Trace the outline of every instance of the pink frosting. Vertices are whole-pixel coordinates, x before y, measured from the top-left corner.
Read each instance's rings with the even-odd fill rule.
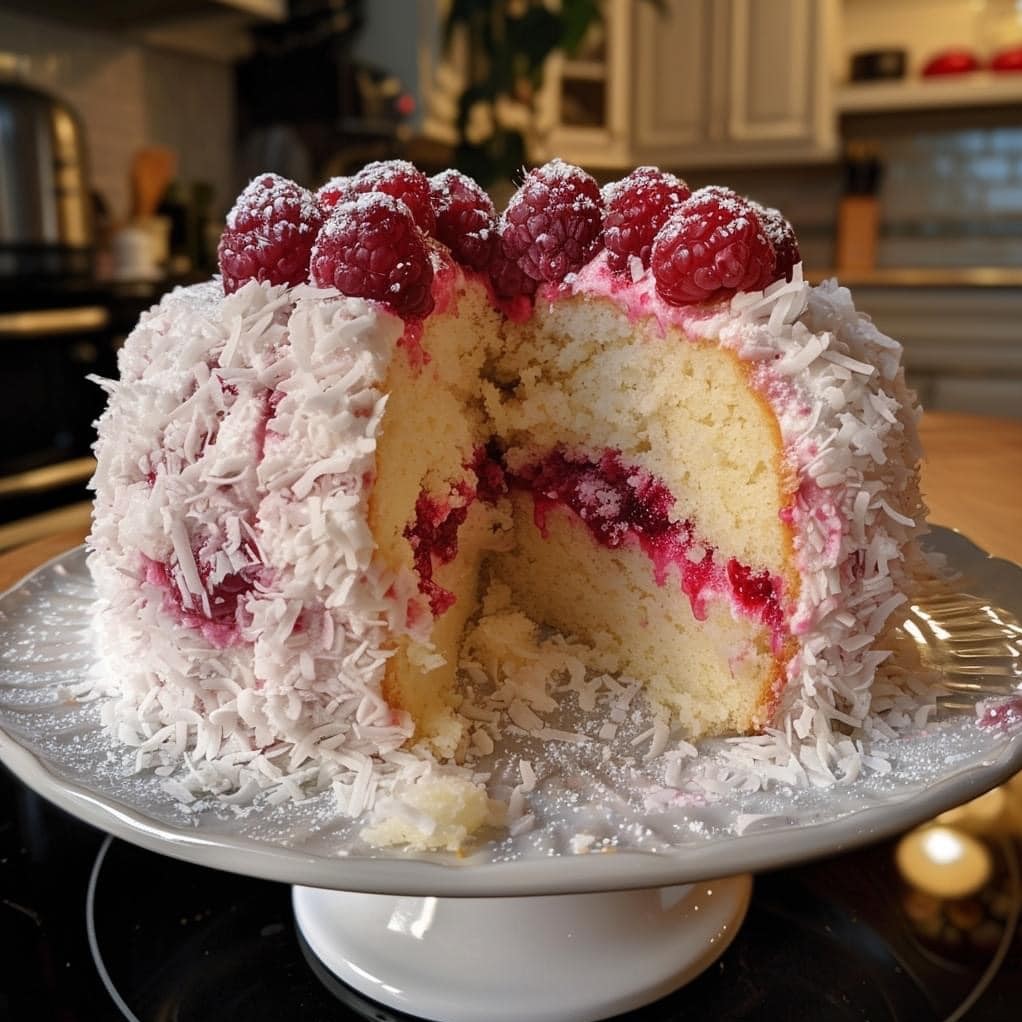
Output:
[[[653,319],[661,328],[662,333],[669,326],[677,328],[696,338],[704,332],[706,322],[727,309],[727,300],[699,305],[674,306],[667,303],[657,294],[652,274],[648,271],[635,282],[629,275],[616,273],[608,267],[606,251],[603,251],[575,274],[570,274],[562,285],[546,285],[540,289],[539,299],[553,302],[567,295],[583,295],[609,299],[625,312],[633,323],[643,319]]]

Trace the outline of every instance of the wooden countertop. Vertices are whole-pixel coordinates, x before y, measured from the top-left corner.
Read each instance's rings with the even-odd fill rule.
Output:
[[[926,456],[923,468],[923,490],[931,510],[930,521],[958,529],[990,553],[1022,564],[1022,421],[987,418],[964,414],[935,412],[924,415],[921,432]],[[85,530],[80,529],[58,533],[0,555],[0,592],[6,589],[34,567],[84,540]]]
[[[921,431],[925,456],[922,475],[923,492],[930,509],[930,522],[956,528],[990,553],[1022,564],[1022,421],[983,417],[961,413],[933,412],[924,414]]]

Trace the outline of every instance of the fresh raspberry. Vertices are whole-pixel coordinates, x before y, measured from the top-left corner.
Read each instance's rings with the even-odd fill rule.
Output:
[[[402,159],[369,163],[350,180],[350,194],[346,197],[353,198],[360,194],[380,192],[390,195],[405,204],[419,228],[428,235],[435,232],[435,219],[430,199],[430,186],[428,178],[411,163]]]
[[[789,283],[792,279],[794,266],[802,261],[798,243],[793,227],[780,211],[775,208],[763,206],[750,200],[749,204],[757,214],[763,226],[764,230],[774,249],[775,255],[775,263],[770,278],[771,282],[784,278]]]
[[[745,200],[726,188],[700,189],[679,206],[657,235],[652,248],[651,265],[657,292],[667,302],[674,305],[697,303],[728,296],[738,291],[758,290],[770,282],[775,259],[772,247],[756,214]]]
[[[556,159],[527,174],[522,185],[511,199],[503,218],[501,246],[507,258],[517,263],[520,269],[534,280],[558,283],[589,261],[599,249],[602,231],[602,198],[595,180],[579,168]]]
[[[433,272],[426,240],[404,204],[386,194],[371,193],[337,205],[322,228],[311,257],[311,278],[320,287],[333,286],[346,295],[373,299],[387,305],[405,319],[425,317],[433,308],[432,288]]]
[[[324,218],[328,217],[333,208],[341,201],[347,201],[351,187],[351,178],[346,176],[335,176],[322,185],[315,194],[315,198]]]
[[[239,196],[227,219],[218,247],[218,259],[225,293],[232,293],[250,280],[279,284],[298,285],[307,279],[311,251],[322,223],[322,216],[311,193],[294,182],[274,174],[266,173],[252,180]]]
[[[507,258],[498,235],[488,268],[488,272],[496,295],[502,299],[512,299],[522,296],[531,298],[538,288],[539,282],[528,276],[515,261]]]
[[[449,248],[458,262],[474,270],[483,270],[489,263],[496,236],[496,215],[493,203],[487,194],[473,179],[453,169],[436,175],[429,180],[432,205],[436,220],[436,237]]]
[[[618,272],[628,272],[632,256],[638,258],[644,269],[648,268],[653,241],[660,229],[681,202],[689,198],[691,191],[685,183],[673,175],[647,165],[636,169],[621,181],[605,186],[603,193],[605,208],[603,221],[605,246],[608,252],[607,261],[610,268]]]

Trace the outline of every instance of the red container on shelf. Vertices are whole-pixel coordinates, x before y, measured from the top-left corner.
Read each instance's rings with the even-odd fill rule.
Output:
[[[989,63],[990,70],[997,72],[1022,72],[1022,45],[1009,48],[996,53]]]
[[[979,58],[971,51],[963,49],[952,49],[941,52],[930,59],[925,65],[921,74],[926,77],[961,74],[975,71],[980,68]]]

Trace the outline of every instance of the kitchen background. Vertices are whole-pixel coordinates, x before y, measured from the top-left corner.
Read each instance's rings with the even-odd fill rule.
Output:
[[[173,283],[200,279],[214,270],[218,231],[237,191],[257,171],[270,168],[310,185],[372,159],[404,155],[430,172],[455,162],[485,178],[498,201],[511,191],[510,168],[557,153],[607,180],[638,163],[653,162],[677,171],[693,185],[721,182],[786,211],[799,233],[807,274],[816,280],[837,272],[883,329],[906,343],[909,374],[926,407],[1022,417],[1022,0],[603,0],[473,2],[462,0],[0,0],[0,343],[6,353],[0,439],[0,548],[79,521],[87,513],[90,425],[103,397],[85,373],[113,374],[116,347],[139,314]],[[507,60],[521,73],[495,86],[490,71]],[[54,140],[39,163],[41,135]]]

